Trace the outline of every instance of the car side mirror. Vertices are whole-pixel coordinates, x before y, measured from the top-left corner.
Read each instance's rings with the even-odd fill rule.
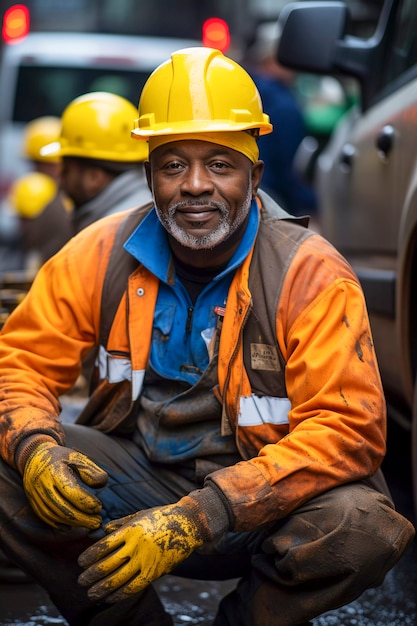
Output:
[[[277,53],[277,60],[282,64],[291,68],[314,73],[329,74],[336,69],[335,64],[337,57],[337,44],[344,37],[349,17],[348,7],[344,3],[323,1],[319,2],[303,1],[285,5],[280,14],[279,21],[282,28],[282,32]]]
[[[277,52],[278,63],[297,71],[319,74],[336,75],[344,74],[356,78],[360,83],[363,109],[367,108],[373,96],[378,90],[381,79],[383,52],[389,30],[385,26],[392,17],[394,3],[387,3],[382,10],[379,23],[374,35],[366,40],[347,34],[350,21],[350,13],[346,3],[339,0],[305,0],[297,2],[292,2],[284,6],[280,13],[279,20],[281,36]]]

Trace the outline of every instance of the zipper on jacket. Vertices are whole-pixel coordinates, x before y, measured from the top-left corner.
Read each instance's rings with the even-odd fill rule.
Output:
[[[186,328],[186,333],[190,333],[192,328],[192,323],[193,309],[194,311],[193,307],[188,307],[187,311]]]

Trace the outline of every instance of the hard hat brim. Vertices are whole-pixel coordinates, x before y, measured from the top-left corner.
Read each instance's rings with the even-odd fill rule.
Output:
[[[209,120],[205,122],[200,120],[192,121],[188,121],[186,125],[184,122],[173,123],[169,125],[163,124],[154,124],[152,128],[143,127],[139,129],[139,120],[134,120],[135,127],[131,132],[132,137],[143,140],[158,136],[167,135],[185,134],[187,133],[192,134],[196,132],[205,132],[209,133],[216,132],[245,131],[243,130],[259,129],[259,135],[264,135],[272,133],[273,127],[269,120],[268,116],[265,115],[266,120],[261,123],[257,122],[252,124],[235,122],[231,122],[230,120],[216,121]]]

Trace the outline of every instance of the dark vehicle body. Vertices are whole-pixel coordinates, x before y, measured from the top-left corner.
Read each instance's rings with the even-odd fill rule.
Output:
[[[321,232],[340,250],[352,265],[362,283],[368,306],[374,339],[390,415],[410,433],[413,449],[413,475],[415,499],[417,504],[417,161],[417,3],[406,0],[383,0],[378,22],[371,36],[364,38],[352,34],[349,10],[346,3],[329,1],[294,2],[284,8],[280,16],[283,30],[278,58],[282,63],[300,71],[354,78],[360,86],[360,103],[349,111],[336,128],[328,144],[317,159],[315,174],[320,206]]]

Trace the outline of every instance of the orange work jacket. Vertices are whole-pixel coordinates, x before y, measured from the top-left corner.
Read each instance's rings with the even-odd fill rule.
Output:
[[[385,451],[385,403],[363,294],[353,270],[329,243],[316,233],[311,233],[297,245],[285,268],[275,319],[276,340],[285,363],[285,411],[268,419],[268,410],[242,412],[242,406],[256,402],[244,364],[241,332],[251,304],[249,282],[253,249],[236,273],[229,290],[219,349],[218,381],[223,405],[223,428],[234,433],[243,461],[209,475],[205,480],[214,482],[222,491],[234,516],[236,531],[252,529],[257,525],[283,517],[315,495],[338,485],[370,477],[378,470]],[[28,295],[9,318],[0,335],[0,451],[3,458],[14,467],[16,447],[29,435],[40,433],[52,435],[61,444],[66,444],[59,418],[59,397],[71,388],[80,373],[82,359],[97,344],[99,335],[101,297],[106,268],[119,225],[125,214],[119,213],[94,223],[76,236],[52,259],[41,268]],[[154,307],[158,291],[158,280],[144,266],[138,266],[129,277],[127,292],[121,300],[109,335],[107,367],[111,385],[129,378],[129,391],[133,402],[140,392],[150,350]],[[281,236],[289,237],[284,225]],[[264,407],[270,400],[263,398]]]

